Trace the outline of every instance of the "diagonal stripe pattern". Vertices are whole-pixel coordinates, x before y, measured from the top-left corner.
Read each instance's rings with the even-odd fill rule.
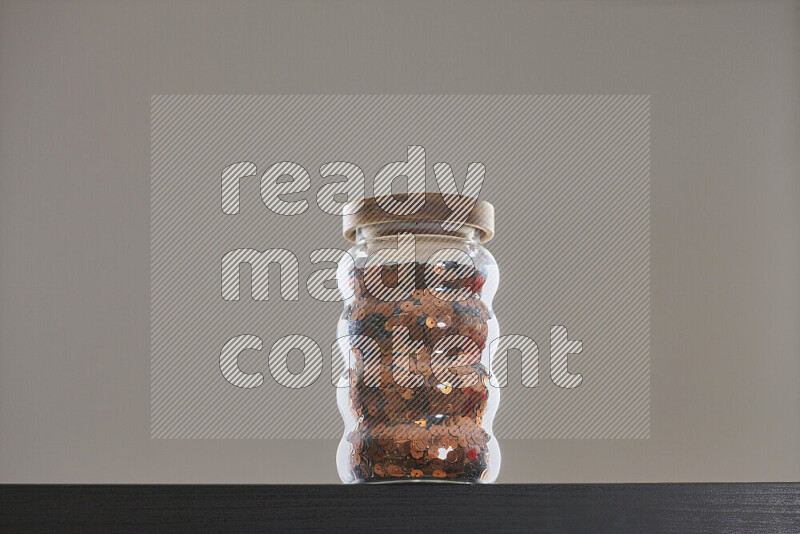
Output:
[[[392,163],[424,163],[426,190],[437,191],[432,165],[448,164],[460,189],[469,170],[485,172],[480,198],[495,204],[497,235],[487,246],[498,261],[502,278],[493,307],[503,331],[533,340],[521,350],[508,350],[507,379],[494,428],[499,439],[592,439],[649,438],[650,429],[650,98],[645,95],[507,95],[485,96],[431,95],[387,96],[324,95],[228,96],[166,95],[151,99],[151,437],[178,439],[226,439],[338,438],[343,430],[330,377],[342,373],[343,355],[330,356],[343,303],[314,298],[304,284],[310,279],[319,283],[316,249],[345,248],[339,214],[345,203],[372,195],[375,175]],[[549,377],[553,326],[565,327],[556,344],[581,340],[582,352],[568,355],[564,377],[581,374],[581,385],[572,389],[556,386]],[[264,251],[281,251],[282,264],[246,269],[234,254],[223,278],[223,258],[232,251],[256,263]],[[258,387],[235,387],[225,378],[235,371],[264,378]],[[520,359],[538,345],[538,367]],[[293,365],[293,348],[305,349],[305,365]],[[222,352],[228,341],[239,354],[237,362]]]

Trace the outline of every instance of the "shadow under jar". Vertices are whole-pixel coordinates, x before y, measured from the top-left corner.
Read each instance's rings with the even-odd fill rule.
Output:
[[[499,272],[493,256],[481,245],[494,235],[494,207],[479,200],[460,226],[444,224],[451,212],[441,194],[425,193],[423,207],[411,215],[396,215],[381,209],[375,199],[367,199],[360,212],[344,217],[344,236],[355,244],[339,264],[337,281],[345,301],[337,335],[346,366],[337,391],[337,403],[346,427],[336,455],[338,471],[342,482],[439,481],[469,483],[495,482],[500,468],[500,450],[491,426],[499,401],[499,388],[491,386],[491,341],[499,337],[499,328],[491,306],[499,282]],[[413,200],[416,195],[401,195],[397,199]],[[456,197],[446,199],[452,206]]]

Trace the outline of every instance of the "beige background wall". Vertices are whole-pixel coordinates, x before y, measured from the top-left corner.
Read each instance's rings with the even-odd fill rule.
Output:
[[[651,439],[647,440],[511,440],[504,442],[502,482],[567,482],[800,480],[800,156],[800,2],[579,2],[218,2],[4,1],[0,4],[0,482],[336,482],[333,441],[150,440],[149,407],[149,109],[151,94],[390,93],[650,94],[652,115],[652,304]]]

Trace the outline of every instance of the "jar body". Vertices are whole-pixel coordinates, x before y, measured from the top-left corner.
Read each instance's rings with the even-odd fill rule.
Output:
[[[346,361],[337,392],[337,403],[346,426],[337,453],[337,467],[343,483],[414,480],[480,483],[494,482],[500,469],[500,450],[491,428],[499,401],[499,388],[491,386],[491,341],[499,336],[499,327],[491,306],[500,278],[495,260],[471,233],[455,235],[417,233],[362,235],[339,266],[338,283],[346,302],[338,327],[339,347]]]

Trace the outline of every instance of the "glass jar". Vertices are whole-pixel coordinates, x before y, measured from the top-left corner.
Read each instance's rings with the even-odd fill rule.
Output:
[[[339,347],[345,358],[345,370],[338,383],[337,402],[346,427],[336,455],[339,474],[343,482],[440,481],[471,483],[494,483],[500,467],[500,450],[491,428],[499,400],[499,389],[490,386],[491,368],[490,341],[499,337],[499,328],[491,306],[500,278],[496,262],[482,244],[493,237],[493,206],[479,200],[459,228],[445,222],[451,212],[441,194],[425,194],[424,207],[412,215],[395,215],[382,210],[375,199],[368,199],[358,213],[344,217],[344,236],[355,243],[339,265],[338,284],[345,301],[338,327]]]

